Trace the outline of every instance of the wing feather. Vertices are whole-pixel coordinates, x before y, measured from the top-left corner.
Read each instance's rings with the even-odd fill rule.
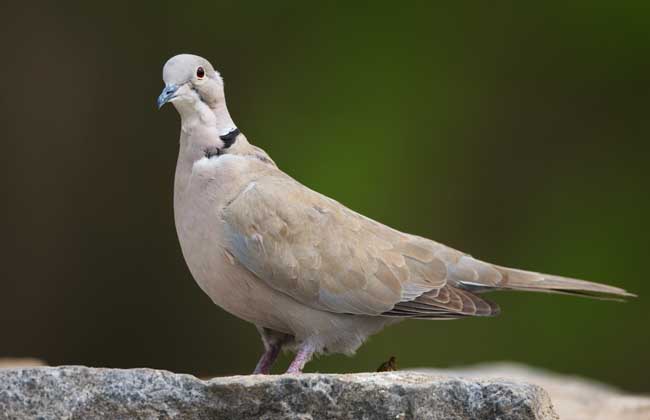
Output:
[[[448,261],[458,261],[462,254],[428,239],[402,233],[352,211],[339,203],[303,186],[284,174],[256,180],[223,209],[222,215],[227,235],[226,247],[236,260],[273,288],[292,297],[302,303],[317,309],[340,313],[425,318],[448,318],[486,314],[495,308],[490,304],[467,291],[461,290],[448,283]]]

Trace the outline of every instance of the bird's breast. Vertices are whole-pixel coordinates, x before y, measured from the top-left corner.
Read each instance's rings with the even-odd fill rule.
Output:
[[[228,180],[221,165],[228,161],[212,162],[206,159],[186,168],[179,163],[176,174],[174,196],[174,214],[177,233],[184,258],[193,277],[202,290],[218,305],[229,312],[245,320],[261,325],[274,318],[268,315],[276,309],[271,307],[265,308],[269,291],[267,286],[237,262],[227,249],[224,223],[221,214],[224,205],[245,186]],[[287,329],[285,325],[274,320],[275,327]],[[223,159],[222,156],[209,160]]]

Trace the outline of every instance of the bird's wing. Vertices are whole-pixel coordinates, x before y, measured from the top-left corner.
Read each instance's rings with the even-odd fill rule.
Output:
[[[226,241],[227,249],[240,263],[273,288],[292,297],[303,304],[322,310],[340,313],[425,318],[444,318],[474,315],[489,315],[495,312],[494,306],[473,294],[448,284],[447,260],[460,258],[463,254],[430,240],[397,231],[354,212],[337,202],[305,187],[287,176],[267,176],[250,183],[222,212],[227,234]]]

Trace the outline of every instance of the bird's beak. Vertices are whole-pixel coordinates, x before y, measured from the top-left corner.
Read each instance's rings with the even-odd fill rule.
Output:
[[[159,96],[157,100],[158,109],[159,109],[166,103],[173,99],[175,94],[179,87],[178,85],[172,84],[170,85],[166,85],[162,92]]]

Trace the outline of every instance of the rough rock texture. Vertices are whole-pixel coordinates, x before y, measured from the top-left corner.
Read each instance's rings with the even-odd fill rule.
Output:
[[[508,362],[509,363],[492,363],[449,370],[421,369],[416,371],[438,375],[442,374],[463,377],[478,377],[489,379],[507,378],[511,380],[535,384],[544,388],[550,396],[555,409],[562,420],[650,420],[650,396],[638,396],[626,394],[610,386],[583,378],[567,375],[563,375]]]
[[[507,380],[466,379],[411,372],[396,372],[338,375],[317,374],[268,376],[237,376],[202,381],[193,376],[149,369],[99,369],[74,366],[0,369],[0,419],[36,418],[41,419],[164,419],[171,418],[194,419],[271,419],[281,418],[308,419],[556,419],[548,395],[539,386]]]

